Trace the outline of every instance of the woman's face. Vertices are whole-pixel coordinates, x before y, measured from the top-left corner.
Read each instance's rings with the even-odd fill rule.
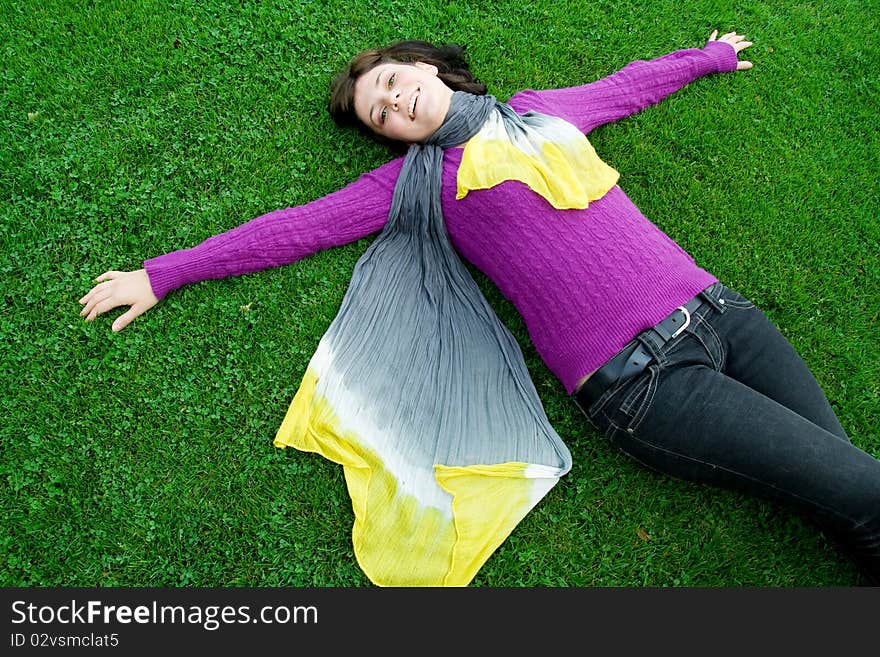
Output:
[[[407,143],[422,142],[436,131],[442,124],[448,112],[453,92],[437,75],[437,67],[417,61],[413,64],[383,63],[360,76],[355,84],[354,99],[355,113],[362,122],[375,132],[387,138]]]

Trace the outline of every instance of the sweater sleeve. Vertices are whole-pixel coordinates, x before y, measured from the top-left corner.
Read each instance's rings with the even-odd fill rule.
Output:
[[[657,103],[689,83],[707,74],[734,71],[738,61],[735,49],[725,42],[710,41],[702,48],[682,49],[654,59],[633,61],[615,73],[594,82],[574,87],[536,91],[524,90],[512,96],[508,103],[520,113],[530,109],[562,117],[586,133],[598,126],[624,118]]]
[[[193,248],[178,250],[144,261],[153,292],[160,301],[169,292],[189,283],[244,274],[291,263],[324,249],[349,243],[380,230],[386,223],[397,178],[404,158],[397,158],[368,173],[341,189],[304,205],[269,212],[228,231],[209,238]]]

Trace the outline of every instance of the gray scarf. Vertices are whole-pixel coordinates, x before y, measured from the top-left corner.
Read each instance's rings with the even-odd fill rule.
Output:
[[[360,564],[374,583],[398,585],[464,584],[510,531],[572,465],[570,453],[547,419],[516,340],[496,315],[450,243],[441,209],[441,183],[444,149],[464,143],[478,132],[492,111],[498,108],[509,130],[519,130],[523,117],[493,97],[455,92],[444,124],[423,144],[410,146],[395,188],[387,225],[359,260],[338,314],[324,335],[275,443],[315,451],[343,465],[355,513],[354,543]],[[449,521],[449,532],[438,526],[435,515]]]

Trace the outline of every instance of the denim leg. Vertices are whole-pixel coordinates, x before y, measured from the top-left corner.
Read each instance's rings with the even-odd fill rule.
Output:
[[[858,564],[871,582],[880,585],[880,461],[848,442],[837,421],[829,422],[830,406],[819,389],[820,404],[816,397],[817,383],[799,358],[778,345],[782,337],[763,315],[736,294],[725,289],[725,312],[703,311],[684,335],[655,350],[655,361],[642,375],[605,394],[587,412],[593,422],[625,453],[650,468],[678,478],[741,490],[796,507],[818,525]],[[764,392],[780,397],[779,402]]]
[[[880,576],[880,461],[780,404],[723,374],[704,366],[686,366],[675,369],[660,377],[653,404],[636,431],[616,430],[612,439],[621,449],[648,466],[680,478],[743,490],[798,507],[860,562],[873,559],[876,574]]]
[[[725,288],[722,294],[727,310],[724,318],[728,323],[738,318],[739,313],[746,312],[749,321],[734,322],[734,329],[723,336],[725,340],[723,372],[727,375],[778,402],[821,427],[845,440],[849,439],[820,386],[804,361],[789,342],[761,311],[757,310],[751,302],[732,290]]]

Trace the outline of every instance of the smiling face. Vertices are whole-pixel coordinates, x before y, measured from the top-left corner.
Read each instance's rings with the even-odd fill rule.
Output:
[[[354,97],[354,110],[361,122],[378,134],[391,139],[408,143],[421,142],[433,134],[442,124],[448,112],[453,92],[437,75],[437,67],[417,61],[413,64],[382,63],[360,76],[355,84]]]

